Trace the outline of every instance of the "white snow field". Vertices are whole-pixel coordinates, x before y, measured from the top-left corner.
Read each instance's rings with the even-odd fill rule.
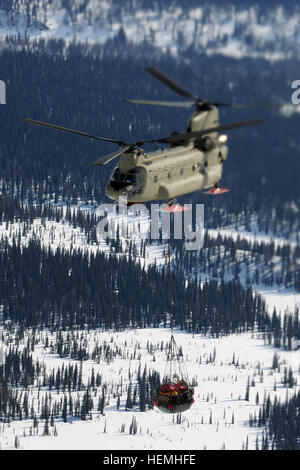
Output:
[[[70,4],[72,11],[66,9],[63,0],[57,0],[52,2],[42,1],[33,14],[29,9],[29,14],[32,14],[32,21],[28,22],[27,4],[23,3],[19,11],[12,19],[0,10],[0,36],[21,34],[31,38],[62,38],[68,41],[83,41],[91,44],[102,43],[114,37],[122,31],[130,42],[137,43],[147,42],[164,51],[168,50],[174,55],[192,45],[198,50],[211,54],[221,54],[237,58],[246,56],[261,57],[272,60],[289,58],[297,54],[299,43],[298,27],[299,23],[299,9],[295,8],[292,15],[289,10],[279,6],[268,9],[267,15],[261,13],[256,5],[249,8],[208,5],[195,7],[182,7],[172,6],[162,11],[158,8],[148,9],[137,4],[133,12],[125,6],[118,8],[106,0],[89,0],[83,8],[81,0],[75,0]]]
[[[226,227],[228,228],[213,230],[215,229],[208,229],[207,231],[210,237],[216,238],[220,235],[227,238],[231,238],[235,241],[240,240],[245,240],[251,244],[258,243],[262,243],[266,244],[273,243],[275,248],[285,246],[289,246],[292,252],[299,245],[298,234],[291,234],[289,239],[282,237],[277,237],[256,231],[255,231],[237,230],[232,227]],[[266,286],[262,284],[257,285],[252,285],[252,288],[262,295],[266,302],[269,313],[272,314],[276,307],[277,313],[294,312],[296,308],[300,308],[300,293],[296,292],[292,289],[288,289],[284,287],[276,286]],[[278,262],[278,257],[274,256],[275,273],[280,267],[280,262]],[[240,281],[245,282],[246,275],[242,268],[240,275]],[[250,267],[250,271],[259,266],[254,264]]]
[[[31,419],[0,424],[0,445],[2,449],[13,449],[17,435],[20,449],[237,449],[241,449],[247,445],[249,449],[255,449],[257,436],[261,439],[262,429],[248,426],[249,414],[257,414],[264,397],[269,395],[272,401],[276,395],[284,400],[287,395],[292,395],[300,387],[300,352],[277,349],[267,345],[261,335],[245,333],[215,338],[175,331],[175,339],[183,349],[190,378],[197,382],[195,389],[195,403],[190,410],[182,414],[177,423],[177,415],[166,415],[156,409],[140,412],[137,406],[126,412],[125,407],[130,370],[132,383],[134,387],[139,364],[142,372],[146,364],[148,370],[156,370],[163,375],[166,353],[160,350],[161,340],[166,345],[170,338],[170,329],[157,328],[118,332],[87,331],[81,332],[90,352],[96,343],[111,343],[112,347],[118,346],[122,353],[111,361],[102,360],[98,363],[91,360],[83,361],[83,381],[86,386],[92,370],[100,373],[107,384],[108,396],[103,416],[96,410],[102,387],[93,392],[94,407],[91,420],[84,421],[69,418],[67,423],[55,418],[56,435],[50,426],[50,436],[43,436],[43,423],[39,422],[38,435]],[[10,244],[16,238],[24,247],[32,239],[37,239],[46,247],[55,251],[58,247],[68,250],[78,249],[89,252],[99,250],[109,253],[112,249],[103,239],[96,244],[89,243],[83,230],[62,220],[58,222],[47,220],[35,219],[32,224],[25,227],[18,221],[0,224],[0,240],[7,237]],[[252,287],[264,295],[271,315],[274,307],[283,313],[287,308],[291,313],[300,303],[300,294],[287,289],[256,285]],[[69,358],[60,358],[45,347],[45,336],[51,341],[51,333],[44,331],[36,336],[38,340],[33,357],[44,363],[48,371],[63,366],[80,362]],[[227,228],[219,231],[209,231],[209,236],[217,236],[219,232],[225,236],[244,238],[251,242],[262,238],[265,243],[290,244],[292,249],[295,245],[295,239],[272,238],[272,236]],[[140,240],[138,236],[133,240],[137,247],[137,262],[144,263],[146,267],[155,262],[162,265],[166,262],[166,247],[155,244],[147,247],[145,259],[139,254]],[[63,400],[64,394],[53,389],[49,391],[35,384],[29,390],[29,399],[38,415],[38,394],[41,400],[48,394],[53,402]],[[291,367],[298,384],[292,390],[285,387],[282,382],[285,368]],[[280,371],[273,371],[272,362],[275,351],[279,355]],[[134,416],[137,421],[137,433],[131,436],[129,429]],[[245,397],[248,380],[256,385],[250,387],[250,399],[246,402]],[[117,409],[117,394],[113,393],[119,391],[122,383],[120,410]],[[143,219],[139,224],[142,232],[147,231],[148,221]],[[78,394],[82,397],[85,391],[71,392],[74,401]],[[152,345],[153,352],[147,350],[147,341]],[[30,332],[26,330],[23,345]],[[121,240],[121,244],[126,244],[126,240]],[[134,227],[137,221],[131,220]]]
[[[133,386],[139,365],[143,371],[145,364],[148,370],[153,369],[163,373],[166,351],[160,351],[161,340],[166,345],[170,338],[170,329],[159,328],[118,332],[108,332],[92,331],[84,333],[90,350],[97,340],[99,344],[105,341],[113,346],[116,344],[122,351],[122,357],[117,357],[109,363],[102,361],[98,364],[91,360],[83,361],[83,381],[86,381],[92,369],[101,373],[111,392],[102,417],[98,411],[92,411],[93,419],[85,421],[73,419],[66,423],[55,420],[57,435],[53,436],[53,428],[50,428],[51,436],[43,436],[43,423],[39,424],[38,435],[29,435],[33,420],[21,421],[17,420],[7,424],[0,424],[0,443],[2,449],[14,448],[15,439],[17,434],[21,449],[177,449],[242,449],[248,440],[248,449],[255,449],[257,435],[261,438],[262,429],[248,426],[249,414],[258,416],[259,406],[265,396],[269,395],[272,401],[276,395],[283,400],[300,388],[300,354],[296,351],[289,352],[266,346],[263,339],[257,335],[245,334],[238,334],[216,339],[175,331],[175,339],[182,348],[190,379],[196,380],[195,395],[195,402],[191,409],[181,415],[181,423],[177,423],[177,415],[167,415],[155,409],[142,412],[136,407],[125,412],[126,388],[129,382],[128,374],[130,369]],[[69,359],[61,359],[44,348],[45,334],[51,339],[50,332],[44,332],[39,338],[38,344],[35,349],[34,356],[45,363],[47,370],[69,363],[80,362]],[[291,367],[298,384],[292,389],[286,388],[282,383],[284,367]],[[119,389],[122,382],[123,390],[119,411],[116,406],[117,398],[113,398],[113,390]],[[64,394],[53,389],[48,393],[51,401],[61,400]],[[272,370],[272,362],[275,351],[279,355],[280,372]],[[129,428],[134,415],[137,422],[137,434],[133,435],[129,434]],[[37,408],[37,387],[32,387],[29,394],[30,402],[35,396],[35,408]],[[251,385],[249,401],[244,400],[248,379]],[[96,391],[93,406],[97,407],[98,396]],[[39,395],[40,399],[46,394],[42,386]],[[147,351],[147,343],[152,345],[153,352]],[[71,392],[75,396],[85,392]],[[134,359],[134,350],[138,353]]]

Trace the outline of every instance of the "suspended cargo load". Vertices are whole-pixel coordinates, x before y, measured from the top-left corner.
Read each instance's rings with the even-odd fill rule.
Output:
[[[158,407],[159,410],[166,413],[180,413],[188,410],[194,402],[194,389],[189,384],[186,368],[182,356],[173,336],[172,334],[169,348],[166,366],[162,385],[157,389],[152,398],[154,406]]]

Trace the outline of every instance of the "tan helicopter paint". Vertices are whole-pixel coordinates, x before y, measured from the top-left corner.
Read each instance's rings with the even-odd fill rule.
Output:
[[[210,111],[195,111],[192,115],[189,121],[188,126],[188,130],[192,132],[199,131],[210,128],[215,127],[219,125],[219,112],[217,108],[213,107]],[[215,136],[218,134],[214,133],[209,136]]]
[[[194,139],[189,138],[185,145],[165,149],[147,154],[142,150],[135,150],[130,153],[123,153],[120,158],[119,164],[114,171],[119,168],[120,173],[127,175],[131,170],[137,171],[137,180],[135,184],[130,184],[126,187],[121,189],[114,189],[109,182],[106,188],[107,196],[113,199],[117,199],[121,196],[127,196],[128,202],[145,202],[153,200],[168,200],[194,191],[206,189],[217,184],[221,180],[223,163],[227,159],[228,147],[219,143],[217,139],[217,132],[208,136],[215,143],[215,147],[208,151],[199,150]],[[218,108],[213,108],[208,111],[194,112],[188,124],[188,130],[192,132],[218,126],[219,122]]]

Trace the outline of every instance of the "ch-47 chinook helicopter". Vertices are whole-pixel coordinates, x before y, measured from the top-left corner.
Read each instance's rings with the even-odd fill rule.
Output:
[[[187,108],[195,105],[195,110],[189,120],[186,131],[179,133],[173,133],[166,137],[129,143],[124,141],[102,137],[44,122],[30,119],[24,120],[30,123],[48,127],[102,141],[111,142],[118,145],[119,149],[97,160],[94,165],[105,165],[120,156],[119,162],[114,169],[106,188],[106,193],[109,198],[116,200],[125,195],[129,205],[155,200],[168,201],[169,206],[175,205],[176,197],[196,191],[208,189],[210,194],[219,194],[229,191],[218,186],[222,176],[223,164],[227,159],[228,149],[226,145],[227,137],[218,132],[260,124],[263,120],[256,120],[219,125],[219,107],[232,105],[218,102],[210,103],[194,95],[180,86],[155,67],[150,67],[145,70],[188,101],[157,101],[134,99],[124,100],[131,103]],[[168,144],[168,148],[153,152],[147,154],[140,146],[152,143],[161,143]],[[234,105],[239,106],[253,107],[258,105]]]

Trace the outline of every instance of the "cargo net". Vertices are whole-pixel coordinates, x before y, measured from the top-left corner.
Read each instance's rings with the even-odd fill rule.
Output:
[[[163,383],[176,384],[181,380],[182,380],[188,384],[189,383],[188,378],[187,369],[183,359],[183,355],[182,352],[176,343],[173,334],[171,337],[167,354],[167,359],[164,373],[163,378]]]
[[[193,396],[194,394],[194,389],[189,384],[187,370],[184,362],[182,353],[178,347],[172,334],[169,346],[166,365],[162,384],[159,389],[157,389],[153,396],[153,404],[165,413],[180,413],[189,409],[194,402]]]

